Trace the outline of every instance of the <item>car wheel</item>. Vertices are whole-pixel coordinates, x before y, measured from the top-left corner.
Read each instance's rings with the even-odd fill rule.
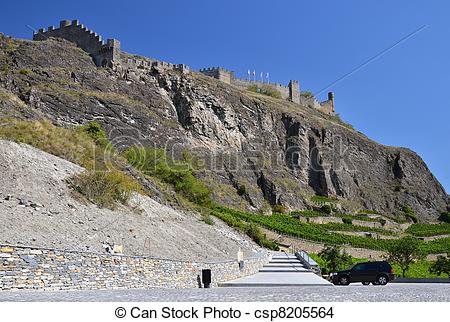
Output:
[[[370,285],[370,282],[362,282],[363,285]]]
[[[386,285],[388,283],[388,279],[386,275],[381,275],[377,277],[377,281],[379,285]]]
[[[350,280],[348,276],[344,275],[340,276],[339,276],[338,280],[340,285],[348,285],[350,284]]]

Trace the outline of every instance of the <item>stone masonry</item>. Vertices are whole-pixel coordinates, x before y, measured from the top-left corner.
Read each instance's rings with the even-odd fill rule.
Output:
[[[276,83],[265,83],[260,81],[243,79],[235,77],[234,72],[220,67],[213,67],[209,68],[200,69],[200,72],[206,75],[217,79],[223,82],[234,86],[244,90],[251,86],[256,86],[260,88],[267,86],[272,88],[280,93],[282,98],[291,101],[291,102],[309,107],[319,110],[326,114],[333,115],[335,114],[334,105],[334,96],[333,92],[328,92],[328,100],[319,103],[313,96],[309,97],[302,96],[300,89],[299,82],[296,80],[290,80],[289,84],[286,86]]]
[[[33,40],[45,40],[52,37],[62,38],[75,43],[82,49],[91,55],[96,65],[105,67],[110,66],[116,61],[120,60],[120,42],[115,39],[108,39],[106,44],[102,41],[101,36],[85,27],[76,20],[71,21],[69,20],[62,20],[58,29],[51,26],[46,30],[42,28],[33,34]]]
[[[120,46],[120,42],[116,39],[108,39],[106,44],[102,41],[101,36],[94,32],[88,29],[77,20],[62,20],[58,29],[50,25],[45,31],[44,27],[33,33],[33,40],[45,40],[51,37],[63,38],[74,43],[79,47],[91,55],[96,65],[100,67],[110,67],[115,69],[122,73],[125,78],[134,79],[139,79],[139,74],[146,70],[153,68],[160,70],[170,69],[179,71],[183,73],[188,73],[190,68],[183,64],[173,64],[157,60],[145,58],[139,58],[127,54],[121,51]],[[254,85],[260,87],[265,86],[269,86],[278,91],[283,99],[319,110],[330,115],[334,115],[334,95],[332,92],[328,93],[328,100],[320,103],[313,97],[305,97],[301,95],[299,84],[298,80],[291,80],[287,86],[275,83],[265,83],[236,78],[234,72],[220,67],[214,67],[210,68],[200,69],[200,73],[204,74],[217,79],[225,83],[236,86],[242,90],[246,90],[249,86]]]
[[[200,263],[147,257],[116,255],[32,247],[5,245],[0,245],[0,290],[13,290],[24,289],[47,290],[92,289],[138,288],[199,288],[199,278],[202,269],[212,269],[212,287],[220,283],[256,273],[271,257],[270,253],[264,251],[244,260],[244,264],[241,270],[237,260],[220,261]]]

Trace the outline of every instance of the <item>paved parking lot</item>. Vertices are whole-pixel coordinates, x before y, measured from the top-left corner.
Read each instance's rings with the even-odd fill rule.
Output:
[[[0,292],[0,301],[100,301],[107,302],[111,301],[118,302],[136,301],[153,302],[165,301],[170,302],[197,301],[262,301],[279,302],[322,301],[410,301],[433,301],[450,302],[450,284],[390,284],[386,286],[364,286],[360,285],[319,287],[310,286],[304,287],[286,287],[278,288],[274,287],[234,288],[192,289],[149,289],[66,291],[52,292],[42,291]]]

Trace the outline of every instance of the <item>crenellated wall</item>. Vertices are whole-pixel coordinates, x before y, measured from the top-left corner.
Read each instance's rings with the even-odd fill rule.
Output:
[[[200,69],[200,73],[202,73],[206,75],[220,80],[225,83],[230,84],[235,81],[234,80],[234,72],[225,69],[220,67],[214,67],[210,68]]]
[[[24,289],[56,290],[85,289],[134,288],[198,288],[198,277],[203,269],[212,269],[212,287],[222,282],[253,274],[259,271],[270,259],[270,253],[264,251],[244,260],[243,268],[241,270],[237,260],[220,261],[200,263],[147,257],[116,255],[32,247],[4,245],[0,245],[0,291]]]
[[[55,37],[62,38],[75,43],[85,51],[91,55],[96,65],[104,67],[112,67],[121,72],[124,77],[130,80],[134,79],[138,80],[143,72],[153,69],[161,71],[166,70],[177,70],[183,73],[188,73],[190,70],[188,66],[183,64],[176,65],[162,61],[145,58],[139,58],[121,52],[119,40],[113,39],[108,39],[106,44],[102,41],[101,36],[85,27],[76,20],[62,20],[58,29],[51,26],[46,30],[42,28],[33,34],[33,40],[45,40],[51,37]],[[287,86],[275,83],[266,83],[236,78],[234,72],[220,67],[200,69],[200,73],[217,79],[225,83],[238,87],[239,89],[246,90],[250,86],[255,85],[259,87],[268,86],[276,90],[280,93],[282,98],[290,101],[294,103],[310,107],[331,115],[335,114],[333,93],[329,93],[328,100],[320,103],[313,97],[305,97],[301,95],[299,84],[298,80],[291,80]]]
[[[296,80],[291,80],[287,86],[282,85],[277,83],[264,83],[259,81],[255,81],[237,78],[234,76],[234,72],[220,67],[214,67],[210,68],[199,69],[200,73],[202,73],[206,75],[220,80],[225,83],[233,85],[237,87],[242,90],[246,90],[249,87],[255,85],[259,87],[269,86],[276,90],[280,93],[282,98],[288,100],[297,104],[301,104],[299,82]]]
[[[43,27],[33,34],[33,40],[45,40],[52,37],[62,38],[75,43],[81,48],[92,56],[96,65],[99,66],[109,66],[112,62],[120,60],[120,42],[115,39],[108,39],[106,44],[102,41],[101,36],[85,27],[76,20],[71,21],[69,20],[62,20],[58,29],[50,25],[46,31]]]

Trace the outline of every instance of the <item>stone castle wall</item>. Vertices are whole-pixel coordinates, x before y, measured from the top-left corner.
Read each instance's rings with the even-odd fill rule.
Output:
[[[0,245],[0,290],[34,289],[45,290],[134,288],[199,288],[198,278],[201,274],[201,269],[212,269],[212,287],[219,283],[256,273],[270,258],[270,254],[265,251],[245,260],[242,271],[237,260],[222,261],[202,263],[198,262],[177,261],[147,257],[116,255],[20,246]]]
[[[81,48],[92,56],[97,66],[107,66],[113,61],[120,59],[120,42],[115,39],[108,39],[106,44],[102,41],[101,36],[80,24],[78,20],[68,21],[70,20],[64,20],[60,22],[60,27],[56,28],[49,26],[46,31],[43,27],[33,34],[33,40],[45,40],[52,37],[62,38],[75,43]]]
[[[251,86],[255,85],[261,88],[261,87],[268,86],[274,89],[280,93],[282,98],[298,104],[302,103],[301,102],[300,93],[299,82],[295,80],[291,80],[287,87],[277,83],[266,83],[259,81],[248,80],[234,77],[234,72],[219,67],[200,69],[200,73],[202,73],[206,75],[217,79],[225,83],[230,84],[242,90],[247,90]]]
[[[125,78],[132,80],[139,80],[139,75],[144,72],[153,68],[159,70],[177,70],[183,73],[188,73],[190,68],[182,63],[177,65],[161,61],[144,58],[139,58],[121,52],[119,40],[113,39],[108,39],[106,45],[98,34],[83,26],[76,20],[71,21],[67,20],[62,20],[58,29],[51,26],[46,30],[42,28],[33,34],[33,40],[44,40],[50,37],[55,37],[62,38],[75,43],[81,48],[92,56],[94,61],[97,66],[112,67],[121,72]],[[246,90],[250,86],[255,85],[259,87],[269,86],[278,91],[283,99],[319,110],[327,114],[333,115],[335,112],[333,94],[329,93],[328,100],[320,103],[313,97],[309,98],[302,97],[299,86],[299,82],[295,80],[291,80],[287,86],[275,83],[266,83],[236,78],[233,72],[220,67],[200,69],[200,72],[206,75],[217,79],[223,82],[237,87],[242,90]]]

